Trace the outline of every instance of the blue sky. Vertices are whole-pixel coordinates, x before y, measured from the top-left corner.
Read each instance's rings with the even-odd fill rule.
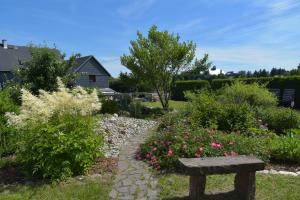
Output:
[[[217,67],[226,71],[251,70],[262,68],[283,67],[289,69],[297,66],[300,61],[300,0],[42,0],[1,0],[0,11],[1,24],[0,39],[6,38],[9,44],[25,45],[31,42],[37,44],[47,43],[50,47],[55,43],[58,48],[69,55],[73,53],[80,53],[84,55],[94,54],[113,76],[117,76],[120,71],[126,71],[125,67],[121,66],[119,59],[121,55],[128,52],[130,40],[135,39],[137,29],[145,34],[151,25],[156,24],[159,29],[179,33],[183,40],[193,40],[197,45],[197,57],[202,57],[205,52],[209,53],[211,59]]]

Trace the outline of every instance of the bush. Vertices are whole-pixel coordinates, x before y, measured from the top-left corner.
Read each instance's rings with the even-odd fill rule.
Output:
[[[187,92],[186,95],[187,98],[191,103],[189,108],[191,119],[194,125],[204,127],[212,127],[217,126],[218,120],[221,115],[222,109],[222,105],[218,102],[216,100],[215,96],[212,94],[206,91],[202,91],[199,93],[195,93]]]
[[[287,76],[283,77],[268,77],[252,78],[232,79],[213,79],[210,85],[212,89],[216,90],[221,88],[227,85],[230,85],[236,82],[236,80],[249,84],[256,83],[266,85],[267,88],[272,89],[270,88],[277,89],[281,89],[282,92],[284,88],[285,89],[294,89],[296,90],[295,95],[295,108],[300,108],[300,76]]]
[[[248,137],[237,134],[226,134],[216,131],[200,129],[191,132],[181,129],[176,132],[164,132],[158,133],[151,138],[144,144],[141,145],[140,152],[137,156],[138,159],[144,159],[157,170],[162,169],[173,170],[178,168],[178,158],[183,157],[188,158],[203,157],[226,156],[233,156],[239,154],[247,155],[252,154],[257,156],[266,161],[269,159],[268,152],[268,140],[260,138]]]
[[[300,115],[296,112],[289,108],[277,107],[270,107],[272,108],[268,108],[260,110],[259,114],[258,114],[262,121],[266,124],[269,129],[274,131],[277,133],[283,134],[289,129],[294,128],[298,128],[300,124]]]
[[[189,81],[176,81],[175,85],[172,90],[171,95],[172,93],[172,97],[170,97],[174,100],[181,101],[186,100],[185,95],[184,97],[184,92],[187,91],[194,91],[204,89],[209,87],[209,82],[204,80],[193,80]]]
[[[100,153],[101,141],[101,137],[94,132],[95,124],[91,116],[101,108],[95,89],[90,95],[80,87],[70,90],[64,87],[60,81],[58,81],[59,88],[57,92],[49,93],[41,90],[39,96],[35,96],[26,90],[22,89],[22,104],[19,115],[11,113],[7,113],[8,121],[10,125],[17,127],[20,134],[20,138],[19,147],[17,153],[17,158],[26,168],[30,174],[39,175],[45,178],[49,178],[54,181],[64,179],[70,176],[84,173]]]
[[[222,103],[217,100],[219,98],[208,92],[203,91],[199,93],[187,93],[187,97],[191,103],[189,110],[190,110],[191,114],[190,113],[192,123],[194,125],[206,128],[208,127],[215,128],[226,131],[245,131],[251,128],[256,126],[256,122],[254,112],[250,106],[246,103],[241,104],[227,103]]]
[[[4,91],[0,91],[0,157],[3,155],[14,153],[14,152],[16,148],[16,141],[18,140],[18,136],[14,128],[12,127],[8,127],[7,124],[7,120],[5,116],[6,111],[7,112],[18,112],[18,107],[13,101],[10,96],[10,95],[7,90],[2,90]]]
[[[300,138],[294,137],[280,137],[276,139],[275,138],[272,142],[271,149],[271,159],[278,162],[287,162],[296,163],[300,164]]]
[[[220,102],[224,103],[235,104],[242,104],[247,103],[252,106],[255,107],[266,107],[275,106],[277,105],[277,101],[276,96],[263,86],[259,85],[256,83],[251,84],[247,84],[240,82],[235,82],[235,83],[222,89],[220,93],[221,93],[219,97],[218,97]]]
[[[18,159],[25,167],[28,172],[32,175],[40,175],[44,178],[49,178],[52,180],[60,180],[71,176],[85,173],[94,161],[96,157],[100,155],[100,150],[99,148],[102,142],[100,136],[96,135],[93,130],[95,127],[94,119],[91,117],[66,114],[67,115],[59,115],[52,117],[49,123],[37,125],[33,127],[27,127],[22,130],[21,147],[17,153]]]
[[[254,113],[248,103],[244,103],[239,105],[237,104],[226,104],[222,106],[222,111],[217,120],[218,128],[219,130],[230,131],[240,131],[245,133],[249,129],[256,126],[256,122]]]
[[[103,100],[102,103],[101,111],[100,112],[104,114],[105,113],[113,114],[115,113],[119,113],[120,109],[119,105],[117,104],[118,103],[112,100],[106,99],[107,100]]]

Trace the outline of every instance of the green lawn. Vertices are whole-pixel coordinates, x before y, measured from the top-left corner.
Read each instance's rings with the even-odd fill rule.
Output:
[[[278,175],[269,175],[257,174],[256,177],[257,177],[256,186],[257,186],[256,193],[256,200],[300,200],[300,178],[298,177]],[[187,176],[176,175],[172,174],[173,175],[159,175],[159,180],[160,198],[166,200],[187,199],[189,185]],[[208,176],[207,180],[206,191],[207,194],[215,193],[220,192],[225,192],[233,190],[234,175],[215,175],[213,176]]]
[[[97,178],[93,178],[85,177],[84,180],[80,181],[76,179],[70,179],[69,181],[55,185],[43,184],[27,185],[19,184],[5,185],[0,182],[0,199],[3,200],[51,200],[70,200],[74,199],[79,200],[108,200],[111,189],[112,181],[112,175],[104,175],[103,177]]]
[[[184,109],[186,107],[187,103],[188,102],[182,101],[176,101],[170,100],[169,103],[169,107],[173,109],[180,110]],[[158,102],[142,102],[143,105],[150,107],[157,107],[162,108],[161,104],[158,100]]]

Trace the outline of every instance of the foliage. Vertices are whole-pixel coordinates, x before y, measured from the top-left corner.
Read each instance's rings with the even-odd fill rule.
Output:
[[[239,154],[248,155],[253,154],[265,160],[269,160],[268,153],[268,141],[263,138],[248,137],[238,134],[224,134],[218,131],[200,129],[192,131],[187,131],[184,129],[178,129],[177,132],[161,132],[155,135],[144,144],[141,145],[140,152],[137,156],[137,158],[144,159],[148,161],[150,165],[157,169],[165,169],[172,170],[179,166],[177,159],[181,157],[190,158],[201,157],[224,156],[233,156]]]
[[[8,118],[8,124],[21,127],[29,124],[42,123],[46,123],[54,114],[58,114],[58,115],[67,113],[75,115],[80,115],[87,116],[93,114],[101,109],[101,104],[99,101],[96,90],[95,90],[90,94],[85,90],[80,87],[77,87],[72,90],[65,87],[62,82],[58,78],[58,91],[51,93],[41,90],[39,96],[35,96],[25,89],[22,89],[22,105],[20,108],[20,114],[16,115],[13,113],[5,113]]]
[[[113,79],[110,80],[110,88],[118,92],[126,93],[137,92],[152,92],[153,90],[153,89],[149,84],[145,83],[144,82],[144,81],[139,78],[135,76],[131,73],[123,73],[121,72],[119,76],[119,78]]]
[[[50,119],[47,123],[37,124],[34,126],[27,126],[21,129],[22,134],[21,137],[20,148],[17,153],[18,159],[24,166],[27,171],[32,175],[40,175],[44,178],[49,178],[54,181],[58,180],[62,180],[74,175],[79,175],[85,173],[91,165],[96,157],[100,155],[100,147],[102,143],[100,136],[96,135],[94,131],[95,125],[93,118],[89,116],[84,116],[68,114],[57,114]]]
[[[247,103],[252,106],[255,107],[259,106],[264,107],[276,106],[277,104],[277,100],[274,94],[268,91],[264,86],[260,85],[257,83],[250,84],[246,84],[242,82],[236,82],[231,85],[227,85],[224,89],[221,90],[219,98],[219,101],[223,103],[238,104],[242,104]]]
[[[270,77],[252,78],[232,79],[216,79],[212,80],[210,85],[213,90],[216,90],[221,88],[227,85],[230,85],[236,82],[236,80],[249,84],[253,83],[264,84],[269,89],[279,89],[282,91],[285,89],[295,89],[295,108],[300,108],[300,76],[287,76],[285,77]]]
[[[220,104],[222,105],[222,109],[221,113],[218,117],[217,121],[218,127],[220,130],[229,131],[239,131],[245,133],[249,128],[254,127],[256,126],[256,122],[254,114],[251,107],[246,103],[244,103],[239,105],[237,104]]]
[[[136,33],[138,37],[136,41],[131,41],[130,55],[123,55],[121,58],[121,63],[129,69],[131,70],[134,75],[141,78],[141,79],[152,86],[157,92],[162,105],[163,109],[167,110],[169,105],[167,104],[171,94],[171,89],[174,84],[175,78],[179,71],[189,65],[193,60],[195,53],[195,44],[191,42],[179,42],[180,38],[179,35],[170,34],[166,31],[158,31],[156,26],[152,26],[149,31],[147,37],[144,37],[141,32]]]
[[[192,121],[194,125],[202,127],[214,127],[218,126],[218,121],[222,113],[222,105],[218,102],[213,94],[203,90],[199,93],[194,93],[188,92],[186,93],[186,97],[191,103],[189,109],[191,113],[190,115]]]
[[[267,127],[271,130],[275,131],[277,133],[281,133],[281,134],[285,133],[288,129],[298,128],[300,124],[300,116],[298,112],[296,112],[289,108],[277,107],[272,107],[260,110],[259,115],[264,124],[267,124]]]
[[[17,134],[14,128],[12,127],[8,127],[7,124],[7,120],[5,116],[6,111],[7,112],[18,112],[18,107],[12,100],[8,90],[4,90],[0,91],[0,157],[4,154],[8,154],[14,152],[16,148]]]
[[[73,90],[66,89],[59,79],[58,82],[58,91],[52,93],[40,90],[40,96],[35,96],[26,90],[22,89],[22,104],[19,115],[12,113],[7,113],[8,121],[11,126],[17,127],[20,136],[20,140],[18,144],[17,158],[26,168],[31,175],[39,175],[52,180],[57,180],[64,179],[70,176],[84,173],[92,163],[95,157],[99,155],[102,142],[102,138],[94,132],[95,124],[91,115],[99,110],[101,107],[95,90],[90,94],[78,86]]]
[[[105,100],[104,101],[103,99],[101,108],[100,112],[104,114],[105,113],[113,114],[115,113],[119,113],[120,109],[120,108],[116,101],[107,99]]]
[[[73,67],[75,60],[79,55],[70,56],[72,57],[67,61],[65,59],[65,55],[61,53],[58,49],[54,48],[54,49],[49,48],[46,46],[41,46],[37,47],[33,46],[30,46],[30,51],[32,59],[20,64],[24,65],[15,71],[15,75],[21,82],[21,83],[26,85],[28,89],[36,95],[40,89],[47,91],[55,91],[57,87],[57,77],[62,77],[65,83],[71,83],[75,79],[76,75],[69,70]]]
[[[289,162],[296,163],[300,164],[300,137],[279,137],[273,140],[272,139],[271,148],[271,158],[276,161],[283,162]]]
[[[172,90],[172,100],[182,101],[187,99],[184,96],[184,92],[187,91],[194,91],[204,89],[209,87],[209,82],[204,80],[194,80],[192,81],[176,81],[174,86]]]
[[[202,91],[199,93],[194,93],[188,92],[186,96],[191,103],[189,110],[190,111],[191,120],[194,126],[208,128],[206,127],[216,128],[220,130],[227,131],[240,131],[244,132],[256,125],[254,112],[247,102],[242,104],[226,103],[218,101],[218,96],[206,91]]]
[[[181,73],[180,76],[188,76],[192,75],[193,76],[195,75],[208,74],[209,70],[212,66],[212,62],[209,61],[209,55],[206,53],[205,53],[202,59],[196,59],[194,65],[189,69]]]

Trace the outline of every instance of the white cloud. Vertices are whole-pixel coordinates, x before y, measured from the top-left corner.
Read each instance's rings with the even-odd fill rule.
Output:
[[[218,67],[222,69],[227,66],[227,70],[238,69],[235,67],[241,67],[245,70],[254,70],[248,67],[260,68],[281,67],[286,67],[290,68],[292,67],[296,67],[300,61],[297,56],[297,52],[286,51],[282,49],[277,49],[258,46],[253,46],[249,45],[249,46],[220,47],[204,47],[200,50],[199,48],[197,51],[197,57],[203,57],[203,55],[206,51],[209,55],[211,60],[216,63]]]
[[[193,19],[183,24],[180,24],[174,27],[173,30],[176,32],[186,31],[191,29],[195,29],[203,20],[200,18],[196,19]]]
[[[154,4],[156,0],[132,0],[130,3],[124,6],[120,7],[117,11],[117,13],[121,16],[126,18],[131,17],[137,17],[144,13]]]

